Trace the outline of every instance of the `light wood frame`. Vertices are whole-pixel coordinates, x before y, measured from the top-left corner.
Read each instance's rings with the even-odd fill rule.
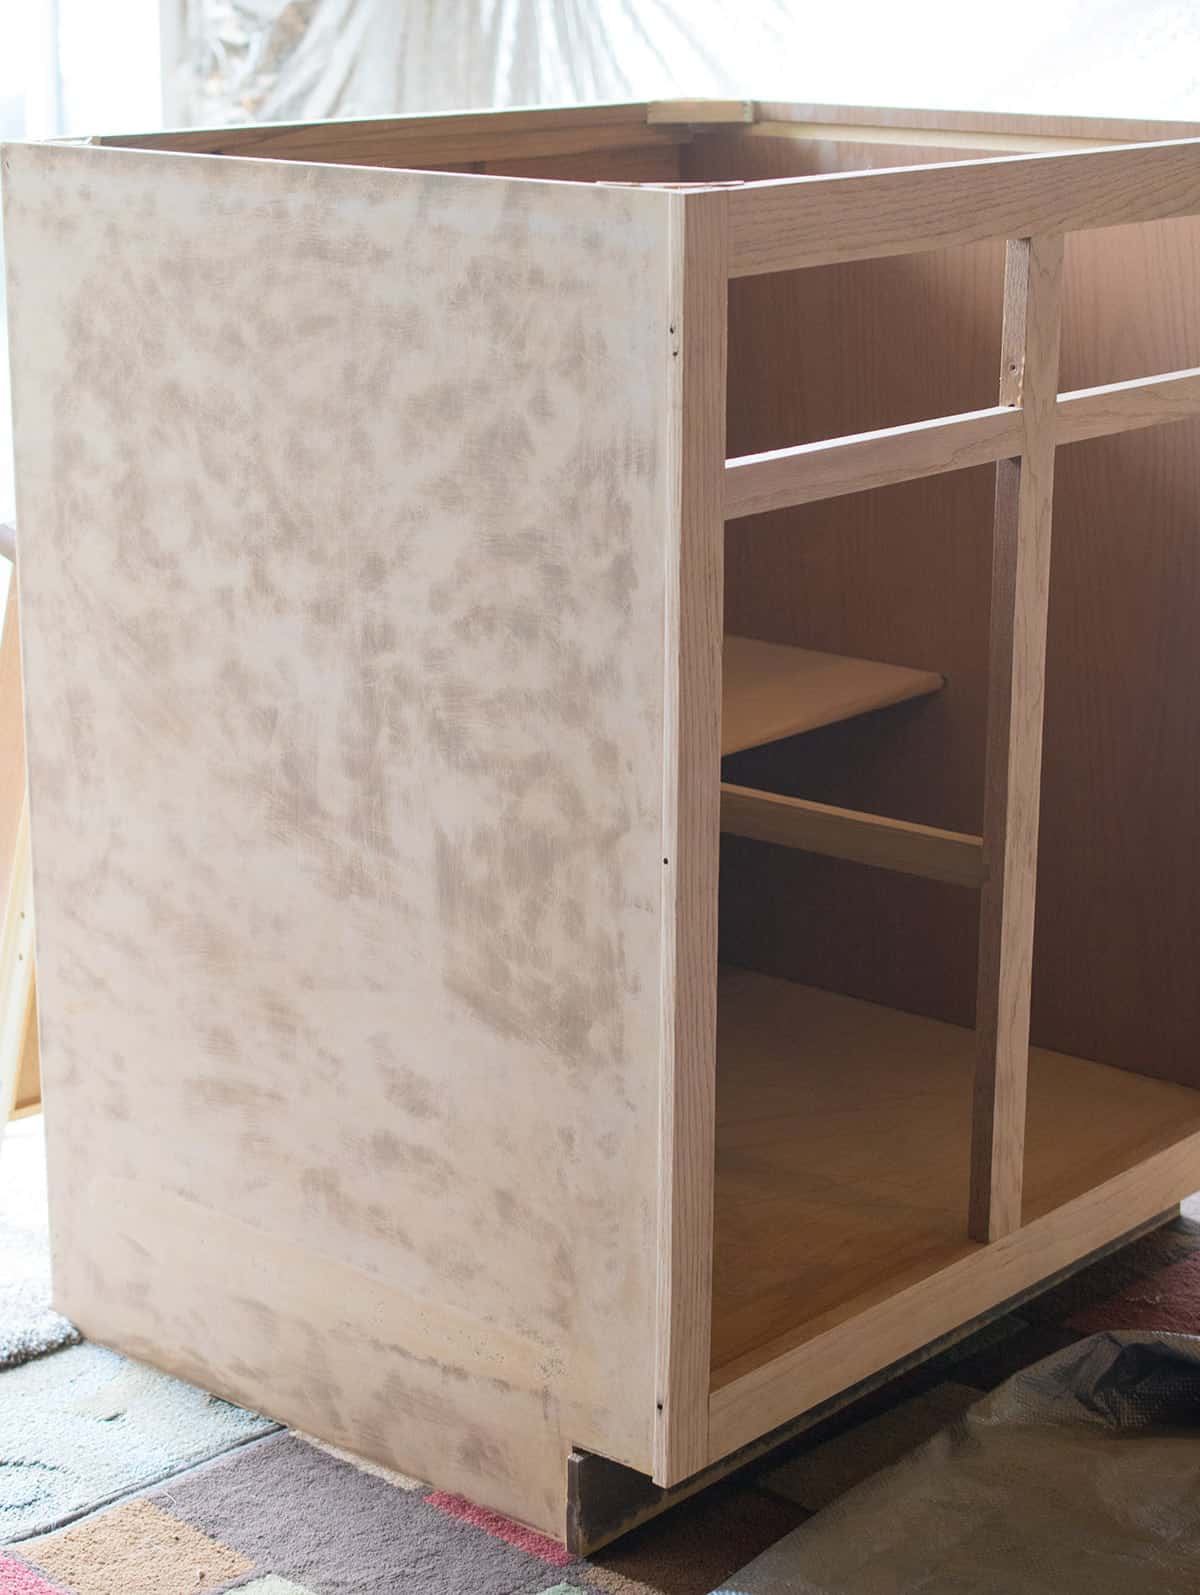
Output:
[[[729,191],[729,276],[809,268],[1003,238],[1008,240],[999,403],[995,408],[727,460],[725,510],[728,520],[995,461],[997,465],[986,809],[979,855],[971,838],[726,787],[724,828],[737,834],[982,887],[978,1041],[969,1234],[992,1246],[855,1319],[721,1385],[709,1406],[712,1460],[793,1415],[797,1384],[813,1404],[936,1332],[929,1304],[997,1299],[981,1286],[994,1267],[1007,1274],[1013,1293],[1070,1255],[1103,1244],[1122,1229],[1133,1193],[1151,1209],[1174,1198],[1195,1172],[1200,1140],[1195,1136],[1081,1200],[1022,1228],[1021,1182],[1025,1111],[1054,454],[1060,444],[1193,417],[1200,397],[1200,368],[1058,394],[1057,379],[1063,235],[1094,228],[1200,214],[1200,140],[744,184]]]
[[[51,847],[67,827],[48,785],[65,714],[46,619],[68,598],[51,568],[64,505],[39,429],[45,385],[73,369],[70,349],[36,344],[31,328],[56,325],[83,287],[36,195],[48,168],[77,184],[101,180],[109,203],[154,194],[193,254],[213,248],[195,176],[223,191],[211,157],[251,155],[230,181],[263,249],[308,205],[332,228],[366,229],[381,204],[443,209],[462,233],[498,247],[510,301],[532,320],[537,299],[507,253],[512,232],[499,212],[481,224],[475,211],[500,182],[534,180],[502,192],[534,214],[548,253],[587,242],[578,179],[595,179],[595,223],[621,246],[627,294],[637,250],[651,263],[642,306],[610,289],[602,308],[615,347],[640,318],[660,317],[665,336],[651,355],[639,343],[643,430],[627,448],[622,469],[659,470],[652,496],[639,501],[643,591],[662,578],[638,617],[638,699],[623,676],[620,702],[593,686],[587,709],[620,712],[640,736],[629,803],[655,841],[653,890],[643,867],[618,912],[598,894],[588,910],[631,936],[653,915],[658,960],[623,1012],[656,1055],[621,1053],[622,1110],[592,1142],[637,1132],[628,1179],[644,1229],[631,1241],[611,1215],[572,1236],[595,1272],[624,1280],[632,1307],[619,1321],[546,1328],[536,1373],[520,1322],[495,1339],[530,1386],[499,1390],[466,1309],[419,1312],[402,1294],[354,1298],[365,1314],[417,1321],[423,1350],[441,1333],[471,1345],[467,1396],[392,1370],[414,1412],[407,1456],[382,1420],[367,1421],[366,1373],[332,1418],[308,1392],[269,1390],[242,1373],[244,1324],[210,1354],[143,1322],[134,1308],[101,1299],[85,1257],[90,1241],[136,1284],[133,1240],[167,1257],[179,1235],[198,1245],[206,1214],[194,1201],[166,1200],[151,1222],[135,1187],[110,1181],[91,1220],[77,1190],[62,1212],[84,1223],[64,1270],[66,1302],[89,1331],[400,1466],[429,1470],[448,1429],[498,1446],[462,1444],[441,1481],[559,1533],[563,1442],[597,1450],[672,1485],[1161,1212],[1200,1181],[1200,1135],[1191,1135],[1049,1213],[1022,1222],[1021,1177],[1053,468],[1058,446],[1200,416],[1200,367],[1058,393],[1057,357],[1062,239],[1072,232],[1200,214],[1200,141],[1191,130],[736,103],[683,102],[148,135],[98,140],[92,147],[14,151],[9,195],[19,273],[50,259],[53,279],[26,287],[37,311],[19,312],[14,349],[25,410],[17,462],[31,562],[33,777],[46,870],[47,1005],[64,1012],[72,980],[53,937],[72,933]],[[714,1379],[711,1365],[718,853],[721,831],[981,891],[981,948],[970,1232],[960,1259],[886,1297],[858,1300],[796,1344]],[[720,783],[722,538],[750,516],[991,463],[996,469],[987,802],[979,836]],[[746,277],[867,261],[994,239],[1007,244],[1002,369],[994,407],[729,458],[725,427],[728,283]],[[690,186],[668,167],[699,138],[911,141],[992,152],[992,158],[840,175]],[[254,1234],[223,1212],[221,1236],[247,1279],[264,1259],[283,1291],[303,1261],[317,1283],[290,1304],[329,1325],[327,1299],[344,1281],[317,1248]],[[580,1143],[577,1098],[556,1086],[538,1110],[609,1191],[608,1151]],[[538,1012],[542,1028],[488,1042],[538,1080],[553,1015]],[[115,538],[119,492],[101,463],[82,506]],[[376,481],[385,502],[411,485],[387,463]],[[172,1278],[185,1322],[204,1283]],[[232,534],[242,523],[206,478],[220,527]],[[150,685],[144,707],[171,737],[176,723]],[[590,626],[619,628],[622,612],[599,596]],[[182,500],[175,479],[157,485],[159,517]],[[495,1169],[515,1181],[519,1158],[498,1140]],[[610,1374],[625,1355],[631,1372],[619,1390]],[[614,459],[621,418],[605,409]],[[484,561],[496,559],[503,539],[481,539]],[[129,311],[115,279],[101,289]]]

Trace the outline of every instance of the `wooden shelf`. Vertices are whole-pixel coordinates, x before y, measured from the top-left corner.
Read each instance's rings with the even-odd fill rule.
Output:
[[[714,1385],[719,1386],[978,1248],[966,1238],[973,1034],[966,1029],[747,971],[723,969],[719,989],[713,1341]],[[1024,1218],[1027,1223],[1200,1129],[1200,1092],[1066,1055],[1033,1049],[1030,1060]]]
[[[944,677],[932,672],[728,635],[724,639],[723,662],[722,755],[733,753],[938,691],[944,684]]]

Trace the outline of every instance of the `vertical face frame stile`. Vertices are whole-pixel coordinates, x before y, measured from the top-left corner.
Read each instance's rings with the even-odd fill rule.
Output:
[[[985,874],[981,898],[969,1234],[980,1242],[998,1239],[1020,1227],[1028,1064],[1046,644],[1048,609],[1063,238],[1052,236],[1008,241],[1006,257],[999,396],[1001,405],[1020,410],[1023,452],[996,465],[983,847]]]
[[[716,1041],[717,899],[719,839],[726,370],[728,210],[723,192],[676,194],[671,197],[675,280],[672,297],[674,457],[678,498],[668,533],[664,833],[664,924],[662,1077],[655,1480],[668,1485],[698,1471],[708,1460],[708,1396],[710,1376]]]

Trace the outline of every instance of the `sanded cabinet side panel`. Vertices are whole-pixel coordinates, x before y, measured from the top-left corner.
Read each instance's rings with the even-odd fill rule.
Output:
[[[89,149],[13,147],[5,170],[40,962],[58,1305],[88,1333],[305,1428],[561,1534],[566,1450],[581,1444],[645,1469],[651,1465],[663,842],[664,541],[670,513],[667,194]]]

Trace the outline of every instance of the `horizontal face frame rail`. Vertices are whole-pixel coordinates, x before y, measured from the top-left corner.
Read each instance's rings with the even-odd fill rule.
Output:
[[[1016,457],[1023,449],[1023,427],[1019,408],[998,406],[731,459],[726,462],[725,519],[731,520]],[[1200,367],[1058,394],[1055,421],[1055,444],[1059,445],[1182,420],[1200,415],[1200,371]]]
[[[1052,153],[748,183],[729,192],[729,274],[733,277],[913,253],[998,239],[1070,232],[1191,215],[1200,212],[1200,140],[1192,139],[1062,153]]]

